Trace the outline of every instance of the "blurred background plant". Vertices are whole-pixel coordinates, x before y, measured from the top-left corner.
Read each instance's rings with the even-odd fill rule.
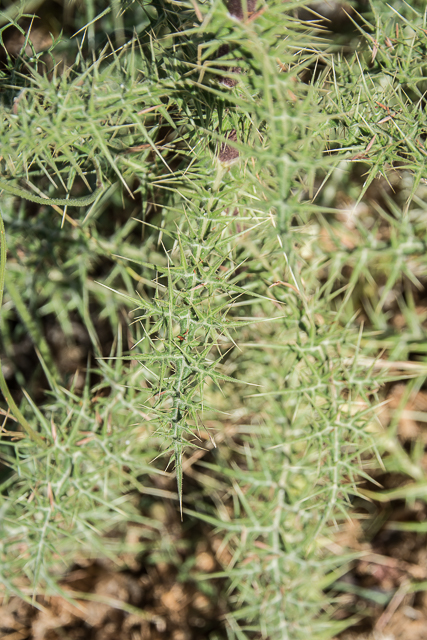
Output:
[[[4,301],[0,318],[2,371],[16,404],[44,445],[25,437],[4,401],[2,407],[1,580],[4,586],[4,632],[76,637],[201,638],[331,638],[357,619],[387,626],[377,611],[424,589],[427,577],[399,564],[397,576],[366,581],[359,556],[371,567],[387,554],[377,538],[393,527],[378,504],[409,500],[400,517],[407,525],[424,513],[418,502],[425,493],[423,385],[425,381],[425,50],[427,34],[422,3],[336,5],[334,14],[308,2],[224,3],[223,2],[6,3],[0,17],[1,181],[6,184],[0,202],[8,246]],[[87,207],[45,206],[13,194],[10,187],[44,198],[84,197],[96,187],[98,162],[104,188]],[[413,543],[407,565],[422,565]],[[349,510],[361,530],[349,532]]]

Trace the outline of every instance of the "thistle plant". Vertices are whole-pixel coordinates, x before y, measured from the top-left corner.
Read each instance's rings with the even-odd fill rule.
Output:
[[[145,407],[156,418],[157,432],[165,444],[165,454],[170,453],[174,462],[181,508],[182,512],[182,461],[185,448],[197,442],[197,434],[202,425],[205,386],[211,381],[220,390],[224,382],[236,383],[235,379],[221,372],[221,361],[226,355],[221,348],[224,341],[234,344],[232,333],[247,323],[243,320],[227,317],[236,300],[247,293],[246,288],[238,286],[239,277],[234,274],[237,266],[229,263],[234,244],[243,233],[232,229],[237,226],[232,217],[226,215],[223,209],[216,210],[219,202],[224,206],[224,199],[207,191],[199,193],[196,203],[184,197],[183,210],[171,206],[167,214],[176,217],[176,230],[162,231],[163,239],[173,245],[166,253],[169,262],[165,267],[153,266],[157,272],[155,297],[151,300],[132,300],[140,311],[133,321],[141,323],[144,333],[136,348],[145,340],[150,347],[140,354],[126,357],[140,362],[149,382]]]
[[[353,14],[355,32],[347,50],[339,49],[326,32],[298,18],[303,2],[271,3],[259,8],[248,3],[236,12],[220,3],[130,5],[120,17],[106,6],[79,39],[55,44],[48,58],[10,60],[1,74],[1,205],[2,227],[1,282],[7,285],[1,320],[3,409],[1,579],[8,592],[35,601],[36,594],[60,592],[60,577],[76,553],[108,556],[120,564],[129,523],[154,537],[161,524],[140,513],[138,495],[175,499],[184,518],[201,519],[221,533],[230,558],[218,575],[226,579],[230,608],[225,627],[229,638],[329,638],[347,623],[332,622],[334,607],[325,591],[342,571],[348,557],[334,555],[333,534],[347,516],[359,479],[367,477],[376,452],[372,417],[381,381],[375,373],[379,334],[369,335],[356,317],[361,312],[377,331],[387,327],[386,297],[404,275],[415,285],[425,272],[423,186],[425,162],[423,118],[425,17],[416,4],[384,9],[374,2],[366,15]],[[375,219],[355,213],[380,172],[388,180],[397,167],[406,179],[403,200],[390,197]],[[17,345],[24,334],[31,336],[37,358],[33,376],[13,364]],[[211,449],[210,460],[198,459],[198,492],[187,491],[184,469],[194,448]],[[52,335],[59,334],[67,347],[86,346],[70,365],[59,361]],[[336,191],[342,187],[352,193],[353,207],[347,227],[336,207]],[[119,33],[119,46],[96,49],[98,22],[106,32]],[[75,61],[62,71],[54,62],[57,46]],[[156,487],[157,477],[175,477],[177,493]],[[362,184],[350,176],[351,167],[362,167]],[[121,39],[129,25],[140,25],[128,40]],[[400,354],[396,339],[386,347]],[[415,466],[402,450],[399,459]],[[408,267],[408,255],[418,268]]]

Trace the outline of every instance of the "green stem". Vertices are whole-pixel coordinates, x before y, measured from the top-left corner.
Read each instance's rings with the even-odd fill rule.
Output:
[[[39,434],[35,432],[16,405],[10,392],[3,374],[0,360],[0,389],[13,415],[31,439],[36,443],[44,447],[45,443]],[[4,288],[7,250],[4,224],[0,211],[0,312],[2,304]]]
[[[24,189],[14,186],[7,181],[0,178],[0,189],[3,189],[7,193],[23,198],[35,203],[41,204],[45,204],[53,206],[63,206],[80,207],[87,206],[93,202],[102,192],[104,188],[103,184],[101,171],[98,160],[94,158],[95,167],[97,176],[97,189],[92,193],[87,196],[76,198],[52,198],[52,199],[34,195],[30,192]]]

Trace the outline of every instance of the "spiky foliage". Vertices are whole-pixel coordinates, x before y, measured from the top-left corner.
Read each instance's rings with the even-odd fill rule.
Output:
[[[413,206],[423,173],[419,163],[424,157],[420,107],[423,93],[423,16],[411,10],[412,41],[405,34],[407,17],[383,11],[359,22],[359,33],[346,56],[328,50],[327,36],[300,22],[295,11],[302,3],[270,3],[261,14],[235,19],[220,2],[180,7],[159,3],[148,7],[143,29],[118,51],[106,49],[90,62],[81,44],[75,64],[64,72],[27,63],[18,76],[15,62],[3,75],[2,136],[2,181],[53,198],[70,191],[77,198],[94,187],[93,158],[100,164],[105,189],[88,209],[72,215],[62,208],[36,207],[3,193],[2,212],[9,244],[5,304],[2,311],[3,359],[13,370],[13,344],[26,332],[37,347],[48,386],[15,370],[17,381],[31,390],[19,408],[44,445],[27,439],[5,439],[2,456],[10,473],[3,482],[2,580],[9,590],[24,594],[29,579],[32,589],[55,589],[56,578],[77,547],[84,553],[118,554],[120,542],[102,533],[120,532],[129,521],[156,528],[138,513],[136,491],[161,495],[149,485],[155,473],[166,473],[151,462],[161,453],[172,459],[183,516],[201,518],[222,532],[231,557],[225,569],[232,607],[227,626],[229,638],[327,638],[337,629],[320,611],[330,612],[323,590],[342,561],[329,551],[330,528],[346,515],[358,474],[363,475],[362,454],[373,445],[367,431],[378,383],[360,355],[368,340],[354,318],[358,290],[363,301],[378,269],[386,283],[372,317],[379,318],[388,291],[406,270],[404,256],[422,254],[424,209]],[[357,161],[364,161],[365,187],[399,160],[410,184],[402,228],[395,222],[400,212],[382,214],[371,227],[362,219],[346,227],[336,214],[330,192]],[[220,431],[231,421],[239,435],[217,448],[214,463],[205,463],[196,504],[185,489],[185,451],[204,446],[201,437],[206,421]],[[72,381],[66,367],[58,365],[44,331],[48,318],[72,345],[77,320],[86,327],[88,349],[98,359]],[[398,60],[412,65],[414,56],[421,73],[410,81],[395,71]],[[49,397],[36,404],[31,398],[49,386]],[[379,226],[385,218],[391,231],[379,240]]]

